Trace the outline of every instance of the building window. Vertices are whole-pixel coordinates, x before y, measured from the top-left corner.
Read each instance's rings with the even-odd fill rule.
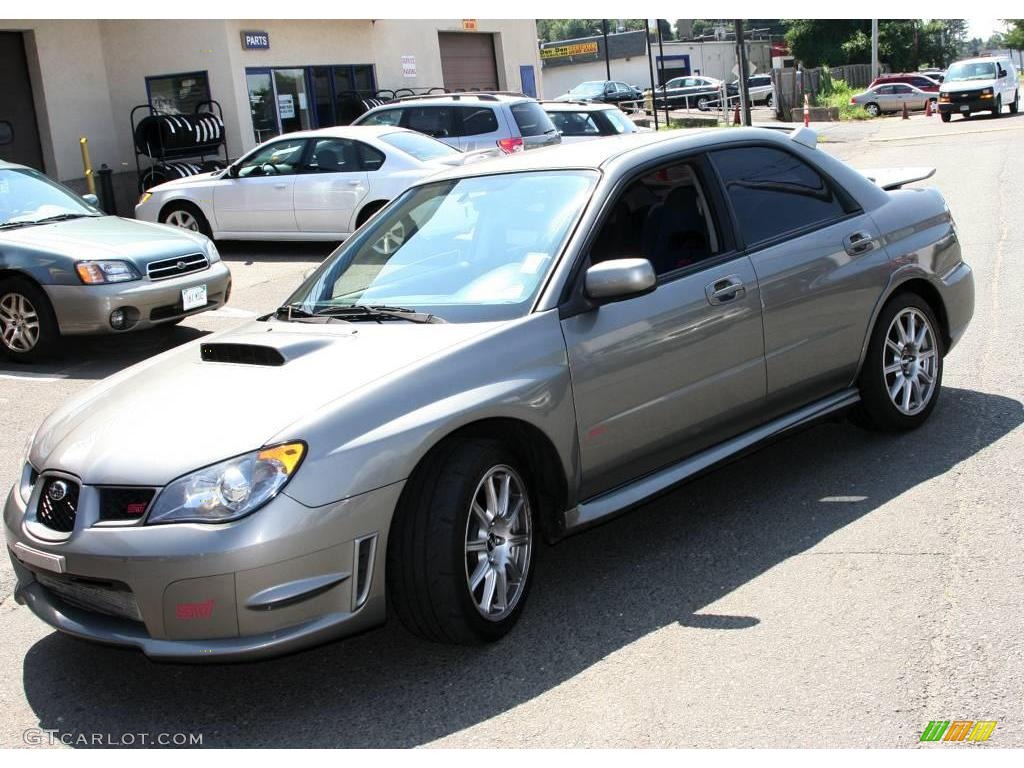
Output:
[[[195,72],[147,77],[146,84],[149,104],[158,114],[195,114],[207,102],[211,99],[207,71]]]
[[[363,112],[362,100],[376,93],[373,65],[336,65],[278,68],[246,68],[246,80],[254,132],[257,142],[262,142],[279,134],[314,127],[325,127],[348,124]]]

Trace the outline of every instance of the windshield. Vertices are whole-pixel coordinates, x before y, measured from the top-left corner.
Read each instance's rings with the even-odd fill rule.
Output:
[[[636,131],[636,125],[623,113],[617,109],[604,110],[607,118],[615,127],[619,133],[632,133]]]
[[[309,314],[338,307],[387,305],[433,314],[451,323],[512,319],[526,314],[589,197],[598,174],[585,171],[542,171],[474,177],[437,182],[410,189],[336,252],[291,297],[287,303]]]
[[[380,140],[404,152],[421,161],[428,161],[460,154],[460,152],[450,146],[425,135],[413,132],[397,132],[381,136]]]
[[[954,64],[950,67],[946,76],[944,82],[953,82],[975,80],[995,79],[996,75],[996,67],[995,62],[975,62],[971,63],[958,63]]]
[[[51,219],[102,214],[65,188],[53,182],[37,171],[25,168],[0,169],[0,225],[27,225]]]
[[[588,81],[580,84],[569,91],[570,95],[583,97],[603,94],[605,83],[602,81]]]

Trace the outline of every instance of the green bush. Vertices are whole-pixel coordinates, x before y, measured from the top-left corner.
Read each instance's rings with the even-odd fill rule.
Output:
[[[861,105],[850,104],[851,97],[862,91],[852,88],[842,79],[828,77],[829,91],[825,96],[824,89],[820,90],[816,99],[816,106],[838,107],[840,120],[863,120],[871,118]]]

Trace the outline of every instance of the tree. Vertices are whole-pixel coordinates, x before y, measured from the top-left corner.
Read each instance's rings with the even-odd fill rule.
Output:
[[[817,67],[823,65],[839,65],[852,63],[851,57],[858,61],[863,47],[863,35],[867,34],[867,44],[870,57],[870,20],[808,19],[797,20],[784,20],[787,29],[785,35],[787,43],[793,56],[808,67]]]
[[[914,71],[925,65],[944,66],[957,57],[966,35],[967,23],[961,19],[931,20],[926,22],[918,19],[879,20],[879,59],[887,63],[895,71]],[[870,62],[871,54],[870,20],[788,20],[786,38],[793,55],[806,66],[835,65]]]
[[[1003,38],[1003,46],[1009,48],[1019,50],[1024,50],[1024,19],[1004,19],[1003,22],[1009,27]]]
[[[538,38],[543,42],[549,42],[586,37],[602,34],[602,19],[538,19],[536,23]],[[627,31],[645,29],[646,21],[642,19],[625,19],[625,26]],[[610,34],[615,32],[616,20],[608,19],[608,29]]]

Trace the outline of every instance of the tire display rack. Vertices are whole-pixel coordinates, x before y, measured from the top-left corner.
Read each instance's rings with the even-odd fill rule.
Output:
[[[149,104],[138,105],[131,110],[130,117],[139,189],[140,193],[167,181],[225,168],[229,164],[222,107],[215,99],[197,103],[194,114],[161,113]]]

